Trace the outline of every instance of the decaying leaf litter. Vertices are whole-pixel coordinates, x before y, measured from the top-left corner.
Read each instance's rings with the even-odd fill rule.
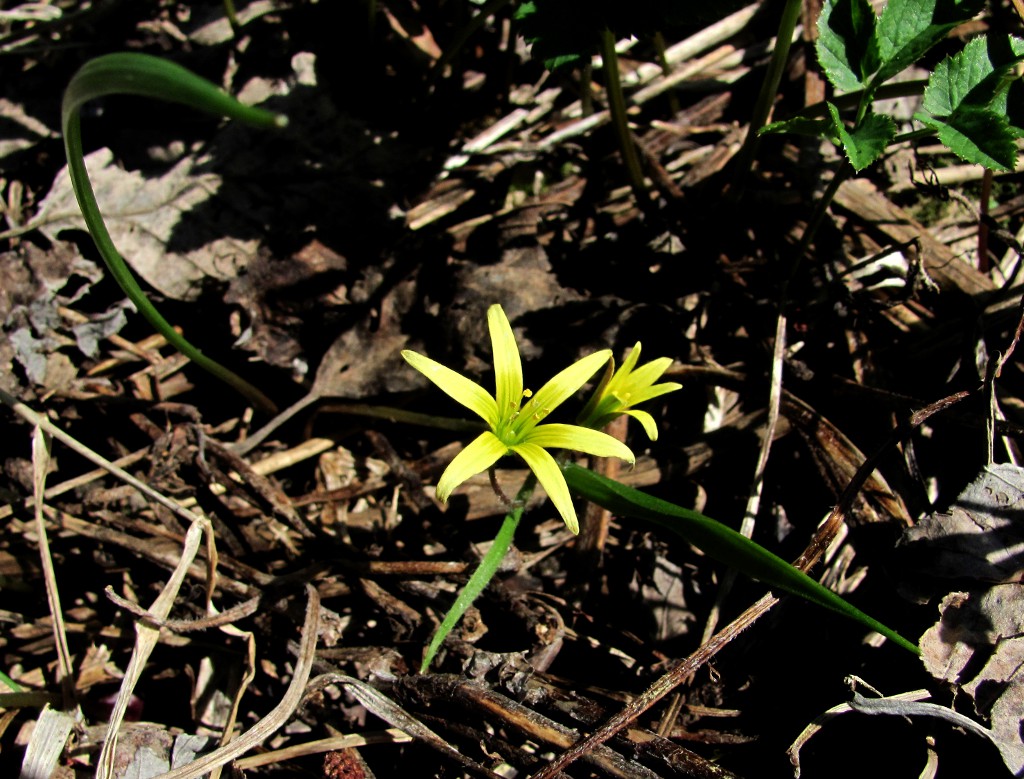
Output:
[[[48,461],[24,416],[4,415],[4,527],[0,543],[3,670],[22,691],[4,694],[0,759],[7,771],[94,775],[109,721],[121,719],[119,748],[103,754],[105,776],[160,775],[177,759],[223,754],[249,773],[483,775],[533,775],[590,733],[595,743],[564,771],[569,776],[791,776],[790,746],[803,776],[883,774],[993,775],[1020,770],[1020,477],[1015,465],[1020,399],[1014,344],[1020,203],[1012,177],[973,181],[939,148],[895,149],[880,166],[844,183],[791,284],[781,386],[770,392],[779,286],[835,160],[832,148],[791,138],[765,138],[740,201],[725,198],[778,11],[754,6],[672,30],[666,76],[648,39],[621,43],[623,79],[652,199],[639,206],[620,163],[595,69],[595,113],[583,117],[577,75],[542,70],[500,12],[451,52],[473,8],[395,3],[347,8],[252,2],[234,34],[221,6],[59,6],[3,19],[4,82],[1,388],[169,500],[173,511],[54,440]],[[865,638],[856,626],[790,597],[767,612],[763,586],[740,578],[721,596],[724,571],[685,545],[607,512],[589,511],[575,540],[546,501],[531,505],[498,578],[449,639],[431,674],[415,675],[423,647],[505,512],[483,474],[440,507],[431,490],[463,436],[365,415],[369,405],[451,416],[455,411],[400,362],[402,348],[417,348],[486,381],[485,310],[500,301],[516,329],[529,375],[548,375],[585,353],[611,347],[619,360],[634,342],[675,360],[670,377],[686,387],[657,406],[658,442],[628,439],[641,458],[617,478],[737,526],[754,506],[754,538],[788,559],[826,559],[813,571],[859,607],[921,642],[926,663]],[[170,56],[250,102],[288,113],[289,129],[265,134],[157,104],[109,99],[84,119],[94,179],[119,248],[186,334],[298,412],[247,445],[268,421],[155,340],[100,269],[61,174],[58,106],[63,85],[88,57],[128,49]],[[775,111],[785,116],[826,96],[805,28],[800,28]],[[498,470],[504,492],[514,493],[526,471]],[[812,721],[844,703],[851,708],[806,737]],[[765,435],[773,440],[760,485],[752,484]],[[991,8],[975,25],[1009,24],[1006,8]],[[771,397],[778,396],[779,419],[768,429]],[[45,575],[41,527],[54,565]],[[44,577],[62,605],[48,606]]]

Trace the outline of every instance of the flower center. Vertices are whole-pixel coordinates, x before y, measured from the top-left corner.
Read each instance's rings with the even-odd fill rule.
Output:
[[[513,400],[509,402],[510,410],[509,416],[504,420],[497,433],[500,438],[510,444],[517,442],[524,427],[531,428],[551,412],[551,408],[543,408],[539,406],[530,389],[524,389],[522,396],[518,401]]]

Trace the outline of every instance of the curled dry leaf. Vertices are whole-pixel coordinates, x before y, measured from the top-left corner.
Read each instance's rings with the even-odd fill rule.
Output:
[[[941,619],[922,638],[922,658],[927,669],[936,679],[955,685],[974,702],[976,712],[991,721],[991,736],[1008,768],[1017,776],[1024,770],[1024,741],[1021,736],[1024,723],[1024,584],[1013,583],[996,586],[984,593],[950,593],[940,604]],[[981,671],[973,672],[982,663]]]
[[[940,620],[923,635],[921,643],[924,665],[936,679],[954,685],[972,700],[977,713],[990,721],[991,736],[1008,768],[1018,776],[1024,769],[1024,596],[1024,584],[1014,581],[1023,565],[1021,551],[1024,531],[1018,515],[1024,496],[1024,471],[1014,465],[1002,464],[988,467],[965,489],[947,514],[933,514],[905,533],[905,543],[915,551],[922,565],[929,560],[928,572],[940,577],[983,582],[995,580],[1005,582],[967,592],[951,592],[940,602]]]

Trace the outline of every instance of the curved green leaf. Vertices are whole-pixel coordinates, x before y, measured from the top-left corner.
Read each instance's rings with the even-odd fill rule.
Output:
[[[858,172],[869,166],[883,154],[888,144],[896,136],[896,126],[894,121],[889,115],[875,114],[867,114],[853,129],[847,130],[840,118],[837,107],[831,103],[826,103],[833,119],[834,129],[853,168]]]
[[[569,487],[589,500],[618,514],[652,522],[682,537],[710,556],[772,587],[794,594],[839,613],[881,634],[912,653],[920,654],[918,647],[891,629],[869,616],[782,559],[734,530],[699,513],[640,492],[574,464],[568,463],[561,467]]]
[[[80,125],[80,108],[89,100],[110,95],[123,94],[143,96],[184,104],[197,109],[264,127],[283,127],[288,121],[281,115],[242,104],[207,81],[176,64],[157,57],[135,53],[120,53],[102,56],[88,62],[73,76],[65,92],[62,107],[62,125],[71,182],[88,229],[111,274],[142,316],[173,346],[197,365],[231,386],[261,409],[273,413],[277,407],[262,392],[234,373],[204,354],[176,331],[156,309],[138,283],[113,243],[102,217],[85,165]]]

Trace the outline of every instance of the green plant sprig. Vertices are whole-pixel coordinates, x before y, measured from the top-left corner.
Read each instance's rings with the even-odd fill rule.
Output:
[[[62,125],[71,183],[88,229],[99,252],[111,274],[142,316],[175,348],[199,366],[234,388],[247,399],[262,410],[273,413],[277,407],[263,392],[202,352],[176,331],[159,312],[142,289],[114,244],[104,222],[85,166],[80,124],[80,109],[88,100],[120,94],[148,97],[181,104],[206,112],[239,120],[258,127],[281,128],[288,124],[285,116],[241,103],[209,82],[181,66],[160,58],[138,53],[117,53],[99,57],[84,64],[72,78],[65,92],[62,107]]]
[[[808,118],[811,112],[761,128],[762,133],[796,133],[829,138],[842,149],[853,168],[858,172],[876,162],[890,144],[917,135],[897,137],[896,121],[892,116],[874,111],[874,103],[889,80],[920,59],[955,27],[973,18],[983,8],[984,0],[890,0],[879,17],[868,0],[825,0],[818,22],[817,56],[824,73],[837,91],[858,94],[853,123],[844,122],[837,103],[826,103],[827,116],[817,120]],[[1009,35],[990,32],[969,41],[962,50],[943,59],[932,72],[923,91],[923,109],[913,117],[961,159],[994,170],[1012,171],[1016,165],[1016,138],[1024,137],[1024,108],[1022,91],[1014,69],[1024,58],[1024,40]]]
[[[909,652],[920,654],[919,648],[896,632],[858,609],[781,558],[727,526],[699,513],[643,493],[573,463],[565,463],[561,468],[570,488],[587,499],[617,514],[651,522],[680,536],[713,558],[767,585],[798,596],[843,615],[881,634]]]

